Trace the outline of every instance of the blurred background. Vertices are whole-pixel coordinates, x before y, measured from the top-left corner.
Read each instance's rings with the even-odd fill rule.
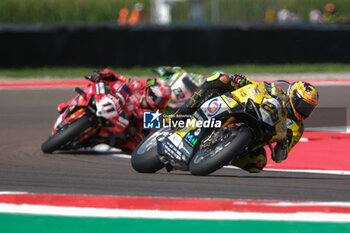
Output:
[[[143,23],[148,24],[197,23],[231,23],[235,22],[286,23],[347,23],[350,18],[350,1],[346,0],[335,0],[331,1],[323,0],[98,0],[2,0],[0,3],[0,23],[7,23],[108,23],[131,24]]]
[[[63,66],[115,66],[122,67],[168,65],[218,65],[244,63],[304,63],[335,62],[346,63],[350,62],[349,54],[350,26],[350,0],[177,0],[4,0],[0,0],[0,54],[0,67]]]

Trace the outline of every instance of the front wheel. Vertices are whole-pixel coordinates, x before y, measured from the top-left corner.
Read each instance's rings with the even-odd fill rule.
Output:
[[[162,134],[166,134],[171,131],[170,130],[169,128],[163,128],[156,131],[149,135],[140,143],[139,144],[133,152],[132,155],[131,160],[131,164],[134,170],[141,173],[154,173],[163,168],[166,165],[160,161],[159,156],[157,152],[157,137]]]
[[[239,127],[229,128],[222,128],[213,135],[209,135],[201,141],[201,145],[199,149],[193,157],[190,163],[189,168],[191,174],[196,175],[204,176],[209,174],[221,168],[225,165],[229,163],[236,156],[242,154],[253,138],[253,135],[249,128],[245,125]]]
[[[51,153],[56,150],[60,149],[63,146],[72,141],[83,133],[89,128],[92,126],[92,122],[89,119],[87,115],[84,115],[73,122],[65,126],[54,134],[55,135],[51,135],[42,145],[41,148],[44,153]]]

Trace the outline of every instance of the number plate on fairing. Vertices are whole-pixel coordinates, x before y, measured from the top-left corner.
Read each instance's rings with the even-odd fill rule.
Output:
[[[264,98],[262,103],[260,106],[260,111],[263,121],[268,124],[272,126],[273,126],[278,123],[281,119],[280,118],[281,106],[279,102],[276,99],[272,98]]]

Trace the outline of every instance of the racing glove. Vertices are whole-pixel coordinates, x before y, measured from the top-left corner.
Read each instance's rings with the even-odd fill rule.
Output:
[[[98,82],[102,80],[109,81],[116,81],[117,79],[114,73],[113,73],[107,69],[100,71],[94,71],[90,76],[86,76],[85,78],[93,82]]]
[[[101,76],[97,71],[93,71],[93,73],[89,76],[85,76],[85,78],[93,82],[99,82],[101,80]]]
[[[234,74],[232,77],[233,82],[230,83],[233,84],[235,86],[237,87],[235,88],[240,88],[246,85],[247,83],[248,85],[247,79],[244,75],[237,73],[238,74]]]

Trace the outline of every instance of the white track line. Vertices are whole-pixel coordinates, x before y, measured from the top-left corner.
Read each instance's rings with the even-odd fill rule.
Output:
[[[15,194],[28,194],[28,192],[24,192],[10,191],[0,191],[0,195],[5,195],[12,194],[10,195]]]
[[[323,170],[305,169],[280,169],[268,168],[264,168],[263,171],[276,172],[282,172],[301,173],[305,173],[322,174],[341,175],[350,175],[350,171],[334,170]],[[241,169],[236,167],[230,166],[225,166],[224,168],[232,169],[236,169],[238,170]]]
[[[275,172],[282,172],[299,173],[303,173],[322,174],[341,175],[350,175],[350,171],[336,170],[323,170],[305,169],[278,169],[268,168],[264,168],[263,172],[264,171]],[[125,159],[130,159],[131,157],[130,155],[124,154],[112,154],[112,156]],[[237,170],[241,169],[236,167],[230,166],[225,166],[224,168],[235,169],[239,169]]]

